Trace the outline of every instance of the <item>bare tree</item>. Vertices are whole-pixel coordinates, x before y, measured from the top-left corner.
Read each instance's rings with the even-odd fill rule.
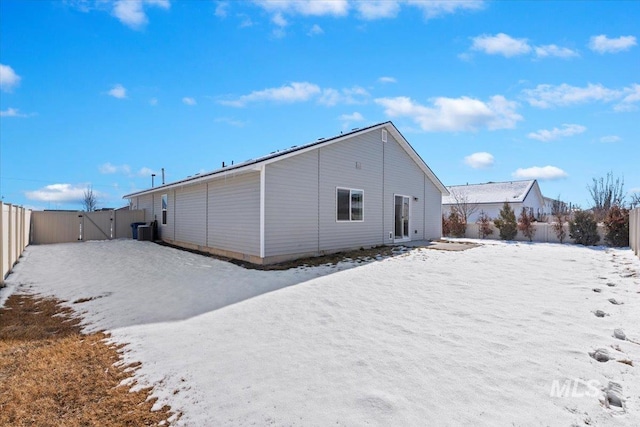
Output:
[[[630,206],[632,209],[635,208],[640,207],[640,192],[630,193]]]
[[[568,205],[560,199],[560,195],[559,194],[558,198],[553,200],[552,205],[551,213],[553,217],[555,217],[559,214],[566,214],[568,211]]]
[[[89,212],[97,210],[97,198],[91,187],[89,185],[85,191],[84,190],[82,202],[84,211]]]
[[[528,238],[531,243],[536,231],[536,227],[534,226],[535,218],[530,208],[522,207],[522,209],[518,220],[517,229],[521,231],[524,236]]]
[[[478,231],[482,239],[484,239],[488,236],[493,234],[494,231],[491,225],[491,219],[488,214],[487,214],[482,210],[476,222],[479,228]]]
[[[600,177],[599,179],[593,178],[593,184],[587,187],[587,188],[593,200],[593,210],[597,221],[601,221],[606,215],[609,210],[614,206],[623,207],[625,195],[624,190],[624,179],[618,178],[614,179],[613,172],[608,172],[606,178]]]
[[[470,201],[468,195],[460,192],[451,191],[451,195],[454,201],[454,204],[451,208],[451,210],[456,212],[459,216],[462,221],[465,225],[468,223],[468,218],[475,213],[478,209],[478,205]]]

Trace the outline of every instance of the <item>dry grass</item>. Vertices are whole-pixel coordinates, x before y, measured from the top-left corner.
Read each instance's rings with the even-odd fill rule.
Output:
[[[48,298],[38,298],[27,295],[12,295],[0,311],[0,425],[5,426],[136,426],[158,425],[172,415],[168,406],[152,413],[153,399],[149,399],[149,388],[131,393],[128,386],[118,386],[122,381],[132,376],[131,368],[125,373],[126,366],[115,366],[120,360],[117,346],[108,344],[105,340],[109,336],[102,333],[82,334],[78,318],[74,317],[71,309],[62,307],[58,301]]]

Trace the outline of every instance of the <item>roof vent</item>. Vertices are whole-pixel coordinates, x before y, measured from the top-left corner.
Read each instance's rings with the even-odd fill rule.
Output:
[[[381,133],[382,141],[383,142],[387,142],[387,131],[386,129],[382,129],[382,135]]]

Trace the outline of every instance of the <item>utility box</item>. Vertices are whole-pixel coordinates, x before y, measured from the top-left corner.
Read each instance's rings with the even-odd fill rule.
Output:
[[[149,225],[141,225],[137,227],[137,240],[140,241],[152,241],[152,227]]]

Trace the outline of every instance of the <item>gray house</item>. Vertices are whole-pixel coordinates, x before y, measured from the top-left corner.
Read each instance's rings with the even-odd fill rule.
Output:
[[[126,195],[132,209],[144,209],[146,221],[158,220],[159,239],[171,244],[260,264],[264,264],[358,248],[441,237],[441,196],[449,194],[445,187],[390,121],[334,137],[320,140],[172,183]]]

